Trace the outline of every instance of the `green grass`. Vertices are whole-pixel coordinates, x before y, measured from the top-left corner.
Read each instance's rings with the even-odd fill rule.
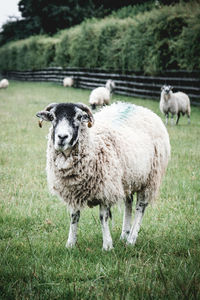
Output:
[[[7,90],[0,90],[0,226],[0,299],[127,299],[200,299],[200,228],[199,224],[200,202],[200,109],[192,106],[191,123],[188,127],[186,118],[180,118],[180,126],[168,126],[172,150],[172,155],[167,172],[162,185],[159,198],[154,206],[148,207],[137,242],[134,248],[127,246],[119,240],[123,213],[123,208],[113,207],[113,219],[110,225],[115,249],[109,252],[102,252],[102,238],[98,215],[98,208],[84,210],[81,216],[78,237],[78,243],[75,249],[68,251],[65,247],[69,226],[69,217],[64,204],[55,197],[50,195],[47,188],[45,168],[46,152],[46,137],[49,125],[45,123],[42,129],[39,128],[35,114],[51,102],[74,101],[88,102],[89,90],[67,88],[49,83],[26,83],[12,81]],[[150,108],[161,116],[159,109],[158,102],[114,95],[113,100],[129,101]]]

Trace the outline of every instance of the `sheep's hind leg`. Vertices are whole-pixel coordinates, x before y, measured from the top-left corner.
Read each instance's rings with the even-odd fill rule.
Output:
[[[178,125],[179,120],[180,116],[180,111],[177,115],[176,125]]]
[[[127,240],[128,237],[130,232],[131,227],[132,215],[132,211],[133,195],[130,195],[130,196],[126,198],[125,203],[124,214],[123,218],[123,222],[122,231],[120,239],[123,240]]]
[[[103,238],[103,250],[109,250],[113,248],[112,239],[109,228],[108,220],[110,216],[111,219],[111,215],[110,208],[103,205],[100,205],[100,218],[102,230]]]
[[[174,123],[174,115],[172,113],[171,118],[171,124],[173,127]]]
[[[71,248],[71,247],[75,246],[77,239],[77,234],[78,224],[80,217],[80,210],[77,210],[71,209],[70,214],[71,219],[70,224],[70,226],[68,238],[66,245],[67,248]]]
[[[190,114],[187,113],[188,120],[188,124],[190,124],[191,123],[190,118]]]
[[[146,208],[148,204],[148,202],[145,198],[145,193],[138,193],[137,196],[137,200],[135,214],[134,221],[129,235],[127,240],[127,244],[129,244],[134,245],[138,236],[138,232],[139,232],[142,221],[143,216]]]
[[[166,125],[168,125],[169,113],[166,113],[165,116],[166,117],[165,121]]]

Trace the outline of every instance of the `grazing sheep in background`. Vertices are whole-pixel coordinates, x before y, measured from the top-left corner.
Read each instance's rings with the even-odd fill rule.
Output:
[[[7,79],[2,79],[0,82],[0,88],[7,88],[9,85],[9,83]]]
[[[171,122],[173,125],[173,116],[177,114],[176,124],[177,126],[180,116],[180,114],[184,115],[187,114],[188,118],[188,123],[190,123],[190,111],[191,113],[190,104],[190,100],[188,96],[184,93],[183,92],[179,92],[173,93],[172,91],[172,87],[169,85],[164,85],[161,89],[160,105],[160,109],[163,114],[165,114],[166,118],[166,124],[168,124],[169,113],[171,113]]]
[[[89,97],[89,104],[91,105],[92,109],[96,109],[96,106],[101,106],[108,105],[110,101],[111,94],[112,94],[115,88],[115,84],[114,81],[109,79],[110,80],[107,80],[105,87],[98,87],[93,90],[92,91]]]
[[[65,77],[63,80],[63,86],[66,87],[72,87],[74,83],[74,81],[73,77]]]
[[[50,191],[58,196],[66,202],[70,210],[71,220],[68,239],[66,247],[73,247],[77,239],[77,228],[80,216],[80,210],[86,206],[92,207],[98,205],[100,206],[100,218],[103,236],[103,249],[108,250],[113,248],[111,235],[109,229],[108,220],[111,215],[110,209],[112,205],[124,200],[125,206],[121,239],[126,239],[128,244],[134,245],[136,241],[144,213],[146,207],[157,195],[170,155],[170,145],[168,133],[161,119],[154,113],[148,109],[128,103],[119,102],[106,107],[94,115],[86,105],[79,103],[75,104],[71,103],[50,104],[44,110],[37,113],[40,120],[51,121],[53,126],[49,129],[47,152],[47,178]],[[137,199],[134,222],[131,227],[133,193],[137,193]]]

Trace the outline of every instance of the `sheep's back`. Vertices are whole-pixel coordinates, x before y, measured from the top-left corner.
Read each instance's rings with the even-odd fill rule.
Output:
[[[188,96],[186,94],[182,92],[177,92],[173,94],[176,99],[178,106],[178,111],[183,113],[191,111],[190,110],[190,100]]]
[[[155,136],[159,135],[160,130],[166,135],[166,129],[160,117],[150,110],[141,106],[139,106],[129,103],[125,103],[119,102],[117,103],[113,103],[112,105],[105,107],[100,111],[94,114],[95,121],[98,125],[96,126],[100,127],[106,124],[106,126],[118,131],[126,133],[127,130],[131,130],[133,133],[136,132],[139,134],[139,132],[147,134],[151,136]]]

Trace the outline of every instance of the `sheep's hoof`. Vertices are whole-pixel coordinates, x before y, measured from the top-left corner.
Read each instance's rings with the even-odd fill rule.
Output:
[[[66,248],[71,249],[69,248],[74,248],[75,247],[75,243],[71,241],[67,241],[66,246]]]
[[[136,242],[137,236],[134,236],[134,237],[130,239],[130,238],[127,239],[126,244],[129,245],[134,246]]]
[[[121,233],[120,240],[125,241],[127,240],[130,232],[128,230],[127,232],[123,232]]]
[[[112,243],[108,243],[110,244],[104,245],[103,246],[102,250],[105,251],[109,251],[113,249],[113,247]]]

